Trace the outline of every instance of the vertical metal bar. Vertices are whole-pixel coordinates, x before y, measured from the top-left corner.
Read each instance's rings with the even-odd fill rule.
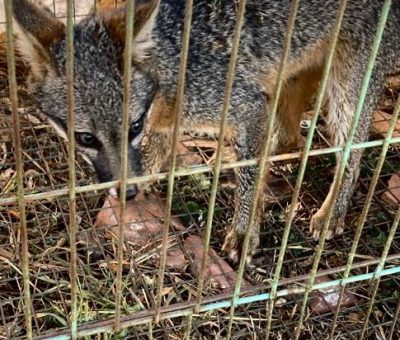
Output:
[[[187,317],[187,326],[185,332],[184,339],[186,340],[190,340],[191,331],[192,327],[193,319],[193,313],[191,312]]]
[[[26,334],[27,339],[32,339],[33,335],[32,326],[32,303],[29,285],[30,281],[29,276],[29,257],[28,240],[25,203],[24,194],[24,185],[23,178],[24,174],[22,154],[22,149],[20,131],[20,124],[18,112],[18,98],[16,77],[15,68],[15,62],[12,17],[12,0],[4,0],[6,23],[7,46],[8,81],[9,85],[13,127],[13,136],[15,152],[15,159],[17,187],[18,205],[20,216],[21,253],[22,276],[24,293],[24,307]]]
[[[349,276],[359,242],[368,213],[379,178],[382,168],[384,164],[386,155],[390,145],[390,141],[393,135],[399,115],[400,109],[400,96],[397,101],[393,116],[391,120],[389,128],[386,134],[385,139],[378,162],[373,175],[362,212],[359,221],[358,221],[354,239],[349,255],[345,271],[343,272],[342,282]],[[341,304],[345,290],[345,284],[341,284],[339,298],[334,315],[332,327],[330,335],[330,339],[333,339]]]
[[[388,336],[388,340],[391,340],[393,337],[394,332],[396,328],[396,324],[400,314],[400,299],[397,305],[395,313],[393,317],[393,320],[389,335]]]
[[[213,179],[210,196],[208,207],[207,220],[204,242],[204,253],[201,262],[196,310],[200,307],[202,296],[202,292],[204,287],[206,260],[208,255],[215,204],[221,167],[224,144],[224,140],[230,103],[235,76],[236,66],[240,41],[240,35],[244,20],[246,0],[241,0],[239,3],[236,18],[236,23],[234,31],[234,35],[226,84],[223,106],[221,115],[221,119],[215,165],[213,175]]]
[[[177,149],[181,111],[183,106],[184,91],[185,85],[187,62],[188,57],[193,5],[193,0],[186,0],[185,11],[184,26],[182,40],[182,45],[178,80],[176,100],[174,110],[174,124],[172,140],[172,151],[169,166],[168,182],[166,208],[166,215],[163,230],[162,241],[162,245],[160,253],[160,266],[158,274],[158,288],[156,302],[156,309],[155,322],[159,323],[163,285],[166,263],[166,255],[168,244],[168,240],[169,228],[171,223],[172,213],[172,204],[174,181],[176,167]]]
[[[149,340],[153,340],[154,339],[153,332],[153,320],[150,320],[148,324],[148,338]]]
[[[297,203],[300,193],[309,156],[313,138],[315,131],[318,117],[322,107],[331,68],[337,44],[339,34],[343,18],[347,4],[347,0],[342,0],[341,2],[336,16],[334,28],[332,32],[332,40],[330,44],[330,48],[324,68],[320,86],[317,97],[313,116],[308,133],[306,143],[303,150],[303,156],[301,162],[291,203],[284,230],[278,259],[271,287],[271,299],[267,304],[267,314],[266,340],[268,340],[272,322],[272,318],[274,303],[276,296],[278,285],[285,256],[287,245],[292,223],[295,215]]]
[[[306,309],[308,297],[315,279],[327,234],[333,210],[333,204],[337,196],[341,182],[351,150],[351,144],[352,144],[367,93],[370,80],[377,55],[392,1],[390,0],[385,0],[382,12],[380,16],[377,30],[369,60],[366,73],[363,79],[359,100],[356,108],[348,138],[343,153],[342,159],[337,166],[335,177],[333,196],[331,201],[326,219],[320,236],[320,240],[316,251],[310,277],[307,284],[300,312],[300,318],[296,329],[295,338],[297,340],[300,336],[303,325],[303,321]]]
[[[130,108],[130,92],[132,51],[133,39],[134,9],[135,11],[135,0],[128,0],[126,7],[126,20],[125,45],[123,58],[124,62],[123,87],[123,113],[121,139],[121,152],[120,157],[121,161],[120,178],[120,221],[118,227],[117,258],[117,273],[115,291],[115,301],[116,305],[115,318],[115,324],[114,326],[117,333],[120,329],[121,308],[122,294],[122,267],[124,247],[124,237],[123,228],[125,223],[126,199],[126,194],[128,170],[128,137],[130,117],[129,106]]]
[[[77,291],[78,287],[77,280],[77,259],[76,236],[76,196],[75,149],[75,143],[74,132],[75,128],[74,101],[74,37],[73,18],[74,4],[73,0],[67,0],[67,33],[66,37],[67,49],[66,71],[67,81],[67,126],[68,148],[68,166],[69,178],[68,182],[69,220],[70,254],[70,269],[71,291],[71,318],[70,323],[71,339],[77,339]]]
[[[293,0],[291,5],[288,19],[287,30],[284,43],[281,62],[279,66],[277,81],[273,100],[271,108],[271,112],[268,113],[268,119],[265,132],[266,132],[264,143],[261,150],[259,165],[259,170],[257,176],[250,213],[249,222],[246,228],[238,272],[238,276],[234,291],[230,313],[228,327],[227,338],[230,339],[231,335],[236,301],[239,297],[249,245],[251,229],[258,207],[258,198],[263,187],[262,183],[264,179],[264,175],[269,169],[269,165],[267,165],[267,161],[270,151],[276,113],[278,109],[280,94],[283,86],[284,70],[286,66],[289,54],[291,41],[292,37],[297,13],[300,0]]]
[[[392,226],[385,244],[385,246],[380,259],[380,262],[375,270],[374,275],[374,287],[369,306],[368,310],[360,337],[360,339],[363,339],[369,320],[373,307],[377,292],[378,292],[381,275],[384,268],[387,257],[395,235],[399,225],[400,221],[400,206],[396,213]]]

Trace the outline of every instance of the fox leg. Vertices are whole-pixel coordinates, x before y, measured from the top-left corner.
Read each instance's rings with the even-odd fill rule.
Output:
[[[299,146],[300,136],[300,126],[301,114],[305,109],[317,87],[321,72],[320,68],[315,67],[304,71],[287,81],[283,89],[278,113],[274,128],[274,133],[272,138],[271,153],[274,154],[286,151],[291,148]],[[226,237],[223,249],[234,262],[238,261],[246,227],[249,222],[250,211],[254,193],[254,186],[259,169],[255,166],[236,169],[236,176],[238,180],[238,185],[235,195],[235,212],[233,225]],[[254,97],[247,99],[249,103],[253,103],[253,111],[245,116],[247,118],[238,120],[247,123],[241,130],[236,132],[236,136],[235,147],[238,160],[253,158],[257,156],[259,151],[259,146],[262,141],[263,129],[265,119],[267,104],[264,96],[260,96],[259,102],[255,102]],[[259,244],[259,229],[262,215],[264,187],[260,191],[255,218],[250,230],[251,235],[247,262],[251,260]],[[261,182],[263,186],[267,185],[268,170]],[[243,104],[238,103],[237,108],[247,107]],[[250,89],[247,93],[252,93]]]
[[[330,137],[333,146],[344,146],[348,137],[359,96],[362,80],[361,74],[365,74],[368,55],[359,53],[353,53],[358,59],[341,58],[340,53],[333,66],[330,82],[327,94],[328,98],[327,103],[328,114],[326,118],[327,131]],[[335,196],[335,183],[338,179],[336,174],[328,194],[320,209],[314,215],[311,220],[310,229],[315,239],[319,239],[323,227],[330,207],[333,203],[333,208],[327,238],[331,238],[336,234],[342,233],[344,229],[345,216],[359,175],[361,158],[363,153],[363,149],[351,150],[351,153],[343,176]],[[360,143],[367,140],[373,113],[382,92],[384,81],[384,77],[377,64],[370,83],[363,109],[354,137],[354,143]],[[337,158],[338,167],[342,159],[342,153],[337,153]]]
[[[264,124],[266,112],[266,98],[258,88],[247,83],[241,87],[240,95],[244,93],[252,97],[241,98],[233,93],[231,105],[232,105],[231,117],[233,127],[236,120],[242,123],[236,123],[236,127],[233,141],[238,161],[256,158],[259,153],[264,128]],[[232,225],[226,237],[222,249],[230,258],[234,263],[239,260],[247,226],[249,225],[250,219],[251,208],[255,192],[255,187],[258,171],[258,166],[247,166],[235,169],[236,179],[238,183],[235,194],[235,212]],[[258,198],[258,208],[253,222],[250,227],[250,238],[249,251],[246,258],[248,262],[256,250],[259,244],[259,233],[262,211],[262,201],[264,191],[262,187],[260,196]],[[243,91],[244,86],[249,88],[247,91]],[[266,181],[262,181],[263,185]],[[236,86],[240,87],[237,83]]]

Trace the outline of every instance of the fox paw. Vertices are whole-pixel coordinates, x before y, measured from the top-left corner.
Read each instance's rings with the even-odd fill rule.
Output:
[[[242,251],[244,236],[239,234],[234,230],[232,230],[226,235],[224,243],[222,247],[222,251],[226,253],[233,263],[237,263],[239,262]],[[256,251],[259,244],[259,236],[253,235],[250,240],[248,252],[246,258],[246,263],[248,266],[251,262],[253,256]]]
[[[310,224],[310,232],[314,240],[318,241],[320,237],[326,220],[326,216],[325,212],[318,212],[312,216]],[[330,220],[326,238],[328,240],[332,239],[335,235],[339,235],[343,233],[344,229],[344,218],[345,218],[344,214],[337,215],[333,214]]]

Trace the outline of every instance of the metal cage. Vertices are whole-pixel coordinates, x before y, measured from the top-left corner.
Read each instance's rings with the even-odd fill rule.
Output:
[[[385,134],[372,136],[367,143],[354,143],[353,138],[362,109],[375,60],[392,1],[384,2],[368,67],[364,80],[350,135],[343,148],[326,144],[317,126],[338,37],[347,2],[341,0],[331,40],[331,45],[307,130],[307,138],[301,150],[288,154],[270,155],[271,139],[295,22],[299,0],[292,1],[277,83],[260,159],[224,162],[224,134],[234,80],[239,41],[246,5],[246,0],[239,0],[219,137],[213,150],[213,162],[193,167],[178,167],[179,113],[182,108],[192,15],[193,0],[187,0],[179,74],[172,152],[168,172],[137,178],[127,177],[127,142],[131,62],[130,57],[124,58],[124,108],[122,160],[120,186],[123,198],[127,184],[159,181],[157,187],[164,197],[161,209],[166,208],[162,231],[152,237],[152,245],[138,246],[124,240],[124,223],[119,222],[112,239],[101,237],[108,229],[92,226],[104,200],[104,191],[117,182],[94,184],[90,170],[75,153],[73,133],[74,117],[73,70],[73,23],[82,13],[77,13],[73,0],[66,0],[68,93],[68,143],[64,144],[45,121],[40,119],[29,95],[16,77],[12,19],[12,0],[4,0],[6,39],[2,42],[7,50],[8,75],[0,73],[0,186],[0,338],[73,339],[92,336],[96,338],[242,339],[278,338],[276,339],[327,337],[331,339],[364,338],[392,339],[400,336],[398,320],[400,309],[400,247],[398,227],[400,218],[399,202],[389,205],[382,202],[381,195],[392,190],[387,181],[400,170],[398,119],[400,109],[399,86],[388,85],[385,100],[391,111]],[[230,195],[220,187],[233,169],[256,164],[259,168],[255,198],[262,187],[263,173],[272,170],[279,174],[277,181],[288,190],[283,197],[271,196],[266,218],[275,226],[262,231],[262,238],[268,241],[251,267],[246,267],[245,261],[251,232],[247,229],[241,258],[231,288],[224,291],[210,285],[206,254],[214,247],[218,253],[221,245],[221,230],[231,215]],[[350,154],[353,149],[366,149],[357,191],[347,218],[352,227],[328,244],[326,240],[329,220],[325,225],[318,243],[307,237],[307,221],[317,203],[323,199],[328,184],[314,170],[329,165],[332,155],[342,151],[343,157],[338,167],[338,187]],[[180,272],[169,268],[167,258],[172,244],[183,250],[188,269]],[[135,2],[127,0],[125,56],[131,55]],[[195,261],[184,241],[190,235],[202,235],[202,257]],[[330,294],[338,300],[330,310],[319,313],[311,307],[310,303]],[[177,215],[189,227],[180,230],[172,226]],[[91,261],[88,254],[93,251],[93,246],[101,252],[99,261]],[[121,199],[120,221],[125,221],[126,199]],[[193,153],[207,154],[204,147],[195,146]],[[254,220],[257,202],[254,198],[251,215]],[[357,302],[345,304],[349,293]],[[51,9],[57,15],[57,3],[53,2]],[[199,183],[198,176],[208,184],[204,187]]]

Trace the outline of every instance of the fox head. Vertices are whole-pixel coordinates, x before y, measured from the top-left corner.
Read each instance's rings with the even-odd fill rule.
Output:
[[[74,132],[77,149],[95,169],[100,182],[105,182],[119,179],[120,167],[123,95],[123,55],[125,36],[125,7],[92,15],[74,26],[74,103],[75,123]],[[67,125],[67,116],[66,37],[64,24],[47,12],[24,0],[14,0],[14,30],[17,36],[16,43],[16,50],[30,66],[31,71],[28,82],[39,107],[59,134],[66,139]],[[130,122],[128,146],[128,177],[143,175],[140,145],[144,132],[144,125],[157,87],[147,73],[140,68],[134,66],[131,81]],[[151,41],[151,34],[158,8],[158,1],[152,0],[148,1],[136,0],[135,24],[133,41],[134,47],[133,64],[138,65],[144,63],[152,46]],[[127,188],[127,199],[135,196],[138,188],[134,185]],[[114,188],[110,191],[115,194]]]

